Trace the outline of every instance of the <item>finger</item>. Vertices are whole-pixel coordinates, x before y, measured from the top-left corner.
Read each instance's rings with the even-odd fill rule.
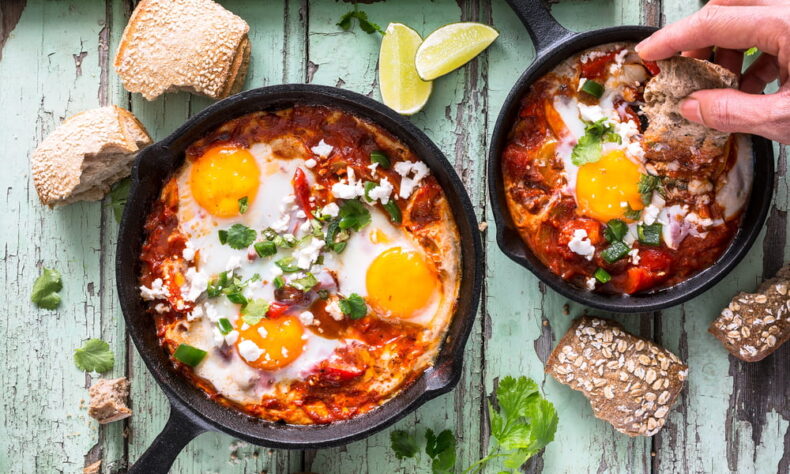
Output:
[[[747,49],[755,45],[762,51],[776,55],[789,27],[786,20],[790,7],[755,7],[710,5],[690,16],[668,26],[658,31],[637,45],[637,51],[643,60],[657,60],[669,57],[680,51],[694,50],[714,45],[730,49]]]
[[[710,5],[731,6],[781,6],[787,4],[787,0],[711,0],[706,4]]]
[[[682,56],[694,58],[703,60],[707,60],[711,58],[712,54],[712,47],[705,47],[707,48],[702,48],[694,50],[688,51],[683,51]]]
[[[780,70],[776,57],[766,54],[761,54],[743,74],[740,86],[741,91],[752,94],[761,93],[766,85],[779,78]]]
[[[785,142],[790,141],[790,133],[787,125],[790,121],[790,94],[783,94],[779,93],[770,95],[749,94],[732,89],[715,89],[698,91],[693,93],[681,103],[680,108],[681,115],[693,122],[700,123],[710,128],[726,132],[737,132],[757,134],[773,140]]]
[[[715,62],[731,71],[737,75],[740,76],[743,64],[743,52],[725,48],[717,48],[715,54]]]

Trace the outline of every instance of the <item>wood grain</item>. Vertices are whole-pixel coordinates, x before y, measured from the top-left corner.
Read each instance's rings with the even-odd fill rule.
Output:
[[[44,135],[68,115],[97,105],[114,103],[132,109],[156,140],[164,137],[212,101],[180,92],[150,103],[124,91],[111,66],[119,38],[134,5],[133,0],[79,1],[18,0],[0,3],[0,110],[4,111],[0,140],[4,145],[8,171],[0,175],[3,259],[0,331],[1,385],[11,388],[0,402],[0,453],[0,472],[77,472],[87,463],[103,458],[103,472],[121,472],[144,451],[163,426],[170,408],[127,337],[115,294],[114,262],[117,225],[106,202],[79,204],[52,211],[41,207],[29,180],[27,156]],[[425,405],[395,426],[410,431],[451,428],[459,438],[458,466],[467,466],[488,451],[487,397],[504,375],[526,375],[536,379],[561,413],[556,441],[526,466],[525,472],[701,472],[786,473],[790,468],[788,347],[757,364],[747,364],[731,358],[705,329],[728,299],[740,289],[751,289],[789,257],[787,213],[789,205],[786,147],[777,147],[776,195],[766,228],[743,262],[715,288],[685,305],[655,314],[612,315],[632,331],[659,341],[691,365],[689,382],[663,431],[652,439],[624,437],[596,418],[583,396],[543,376],[544,359],[582,307],[566,301],[498,251],[485,186],[485,160],[491,129],[507,92],[534,56],[531,40],[504,0],[360,1],[372,20],[384,26],[391,20],[406,23],[424,35],[445,23],[476,20],[494,25],[502,34],[488,51],[462,69],[437,80],[429,106],[410,120],[427,132],[454,165],[471,196],[479,218],[491,224],[485,234],[487,278],[479,316],[467,348],[463,378],[455,391]],[[351,6],[349,2],[294,0],[222,0],[224,6],[249,21],[253,54],[246,88],[289,82],[309,82],[343,87],[379,99],[376,75],[380,37],[359,31],[343,32],[334,25]],[[300,452],[259,448],[218,433],[206,433],[191,443],[179,457],[171,472],[430,472],[427,461],[397,460],[389,449],[389,430],[340,448]],[[113,376],[127,375],[132,381],[132,419],[101,427],[87,417],[83,405],[90,379],[73,367],[71,352],[90,336],[109,341],[117,356]],[[551,3],[552,13],[567,27],[579,31],[618,24],[663,24],[691,14],[702,5],[697,0],[564,0]],[[64,302],[56,312],[35,309],[26,298],[41,266],[57,267],[65,277]]]

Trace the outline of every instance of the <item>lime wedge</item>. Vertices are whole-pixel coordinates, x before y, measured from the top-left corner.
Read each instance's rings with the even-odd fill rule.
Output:
[[[487,25],[470,22],[463,22],[446,25],[434,31],[425,39],[417,51],[415,60],[418,73],[423,80],[433,80],[462,66],[471,60],[488,47],[499,35],[495,29]]]
[[[405,25],[397,23],[390,23],[386,30],[381,43],[379,63],[379,86],[383,102],[397,112],[404,115],[411,115],[420,111],[429,99],[432,88],[432,83],[423,81],[417,73],[414,60],[417,49],[423,41],[418,33]]]

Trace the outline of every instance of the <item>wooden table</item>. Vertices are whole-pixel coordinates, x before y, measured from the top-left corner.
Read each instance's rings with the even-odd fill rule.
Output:
[[[131,109],[158,140],[211,102],[188,94],[171,94],[152,103],[124,91],[111,66],[118,41],[131,11],[131,2],[122,0],[0,1],[0,143],[2,147],[2,260],[0,307],[0,386],[4,387],[0,412],[0,472],[79,472],[87,460],[104,459],[104,472],[118,471],[135,461],[162,427],[169,410],[163,394],[148,373],[126,334],[115,294],[114,259],[117,226],[108,203],[81,203],[53,211],[40,205],[30,179],[28,156],[37,143],[65,117],[100,104],[117,104]],[[689,363],[690,379],[664,430],[652,438],[627,438],[594,417],[584,396],[544,376],[543,362],[560,335],[584,308],[565,300],[501,254],[494,241],[491,226],[486,234],[487,282],[480,312],[468,346],[463,379],[455,391],[427,404],[397,424],[397,428],[451,428],[458,436],[458,466],[468,466],[487,450],[486,398],[501,376],[523,374],[537,379],[558,410],[560,421],[555,441],[528,465],[529,472],[689,472],[788,473],[790,462],[788,346],[760,363],[747,364],[731,358],[705,329],[735,291],[752,288],[788,258],[788,210],[787,148],[777,147],[776,197],[764,232],[742,263],[712,290],[685,305],[658,313],[617,316],[629,328],[664,345]],[[488,135],[506,93],[534,56],[526,31],[502,0],[400,0],[362,5],[374,22],[405,22],[424,35],[446,23],[468,20],[493,24],[502,34],[490,50],[466,67],[436,81],[433,97],[424,111],[412,118],[446,153],[467,186],[481,220],[491,221],[484,179]],[[350,5],[329,0],[226,0],[221,3],[248,21],[253,50],[247,88],[290,82],[308,82],[342,87],[378,98],[377,80],[378,36],[341,31],[334,25]],[[426,472],[427,462],[398,461],[389,448],[389,430],[342,448],[307,451],[267,450],[213,432],[198,437],[179,457],[172,472]],[[128,376],[132,382],[132,419],[100,427],[86,415],[87,389],[92,380],[73,366],[71,352],[92,336],[109,341],[117,357],[112,376]],[[618,24],[660,24],[686,16],[699,8],[698,1],[686,0],[562,0],[551,8],[566,27],[583,30]],[[43,266],[58,268],[65,276],[64,301],[57,312],[38,310],[28,301],[32,283]]]

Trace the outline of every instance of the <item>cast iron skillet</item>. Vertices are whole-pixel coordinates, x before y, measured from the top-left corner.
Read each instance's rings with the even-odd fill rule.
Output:
[[[590,307],[617,312],[647,312],[669,307],[686,301],[702,293],[723,278],[745,255],[757,237],[764,223],[772,197],[774,168],[773,151],[770,141],[759,137],[752,137],[754,161],[754,179],[751,196],[743,217],[742,224],[730,246],[715,264],[677,285],[650,293],[628,296],[596,294],[573,286],[547,269],[523,242],[513,224],[505,198],[501,165],[501,155],[506,145],[509,133],[516,120],[521,100],[533,83],[568,57],[585,49],[607,43],[621,41],[640,41],[654,32],[655,28],[643,26],[620,26],[579,33],[567,30],[554,19],[540,0],[507,0],[527,29],[535,46],[536,58],[532,65],[522,74],[506,98],[493,131],[488,163],[488,182],[494,216],[497,227],[497,243],[504,253],[513,260],[531,271],[540,279],[565,297]]]
[[[482,287],[483,263],[482,245],[472,205],[462,183],[441,151],[416,127],[384,105],[359,94],[330,87],[310,85],[281,85],[247,91],[216,103],[192,118],[166,139],[147,148],[137,157],[132,172],[132,186],[120,226],[117,248],[116,275],[118,294],[128,330],[136,347],[150,371],[169,399],[171,406],[170,417],[164,429],[129,472],[167,472],[178,453],[194,437],[207,430],[221,431],[254,444],[279,448],[313,448],[337,445],[360,439],[386,427],[429,400],[449,391],[457,384],[461,374],[464,347],[474,320]],[[185,149],[193,142],[214,128],[231,119],[255,111],[287,108],[295,104],[324,105],[339,108],[375,122],[399,138],[427,164],[444,189],[454,214],[461,237],[462,257],[461,284],[457,309],[435,363],[412,385],[379,408],[350,420],[326,425],[298,426],[266,422],[211,401],[174,369],[164,350],[158,344],[152,317],[147,313],[139,295],[138,283],[139,267],[138,258],[144,237],[143,225],[152,203],[159,195],[164,182],[183,162]]]

